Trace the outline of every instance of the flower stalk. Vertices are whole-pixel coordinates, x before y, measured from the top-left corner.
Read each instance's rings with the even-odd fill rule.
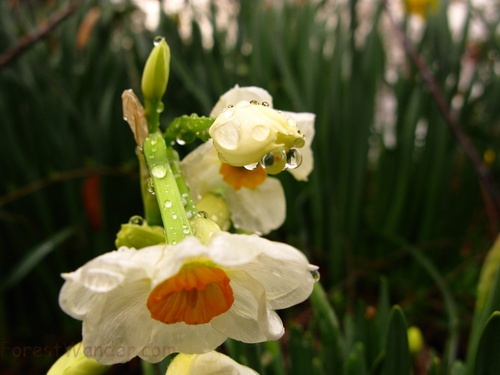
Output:
[[[182,197],[178,187],[177,182],[169,162],[165,141],[160,133],[154,133],[147,137],[144,142],[143,149],[145,158],[151,177],[152,184],[165,230],[166,242],[170,244],[176,244],[192,234],[190,226],[183,203]]]

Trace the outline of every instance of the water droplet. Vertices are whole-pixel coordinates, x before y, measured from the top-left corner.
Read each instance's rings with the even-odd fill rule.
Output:
[[[176,138],[176,143],[180,145],[181,145],[181,146],[186,144],[185,140],[183,139],[181,134],[178,134]]]
[[[270,129],[268,126],[262,125],[258,125],[252,128],[252,138],[257,141],[264,141],[268,137],[270,133]]]
[[[196,217],[201,218],[207,219],[208,217],[208,213],[204,211],[199,211],[196,213]]]
[[[250,104],[256,105],[259,105],[260,103],[256,100],[252,100],[251,99]]]
[[[305,144],[305,140],[302,136],[301,138],[297,138],[294,142],[294,147],[300,148],[304,146]]]
[[[123,116],[123,120],[128,121],[128,118],[125,116]]]
[[[294,119],[290,118],[287,120],[287,121],[290,126],[294,126],[295,128],[296,124],[296,121]]]
[[[186,235],[190,233],[190,232],[189,228],[188,228],[184,226],[182,231],[184,235],[185,233]]]
[[[298,149],[292,148],[286,154],[286,168],[289,169],[294,169],[300,166],[302,162],[302,156]]]
[[[263,107],[264,106],[265,107],[269,107],[270,105],[270,103],[269,103],[265,101],[261,103]]]
[[[186,217],[188,220],[192,219],[194,215],[192,211],[187,211],[186,213]]]
[[[159,102],[157,107],[156,109],[157,113],[159,113],[163,112],[164,108],[164,106],[163,102]]]
[[[157,178],[164,178],[167,172],[167,170],[165,166],[160,164],[154,166],[151,171],[152,175]]]
[[[156,46],[160,44],[162,42],[163,38],[164,37],[158,36],[156,37],[155,37],[153,42],[154,46]]]
[[[164,207],[167,208],[173,207],[172,206],[172,201],[168,200],[167,199],[164,203]]]
[[[155,192],[153,183],[152,179],[149,179],[147,185],[147,189],[150,194],[155,195]]]
[[[255,170],[257,168],[258,164],[259,163],[254,163],[246,165],[243,167],[248,170]]]
[[[150,140],[150,144],[154,146],[155,145],[156,145],[158,140],[155,136],[155,138],[151,138]]]
[[[282,149],[277,151],[271,152],[263,156],[260,162],[261,166],[265,169],[268,174],[277,174],[284,170],[286,166],[287,160],[286,150]]]
[[[172,215],[172,219],[175,220],[176,220],[178,216],[176,215],[178,214],[173,213]]]
[[[318,282],[320,279],[320,274],[317,268],[317,267],[313,269],[310,269],[310,273],[313,278],[314,282]]]
[[[135,215],[136,216],[132,216],[129,220],[129,224],[141,226],[144,224],[144,220],[141,216]]]

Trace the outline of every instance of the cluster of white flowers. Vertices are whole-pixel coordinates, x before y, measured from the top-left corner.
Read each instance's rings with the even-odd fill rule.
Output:
[[[169,367],[167,374],[196,374],[202,369],[222,374],[256,374],[252,370],[215,351],[227,338],[253,343],[279,339],[284,334],[284,325],[275,310],[287,308],[306,300],[312,292],[317,267],[310,264],[302,252],[289,245],[268,240],[260,236],[278,228],[285,220],[285,195],[279,179],[267,176],[288,169],[298,180],[306,180],[313,167],[311,144],[314,133],[314,115],[307,113],[295,114],[273,110],[271,97],[265,90],[254,87],[243,88],[235,87],[221,97],[210,115],[216,120],[209,130],[212,137],[184,158],[181,163],[181,170],[195,202],[201,203],[206,196],[214,196],[228,208],[231,224],[209,226],[210,230],[196,230],[179,242],[159,244],[138,249],[123,247],[95,258],[73,272],[62,274],[65,281],[60,293],[59,305],[70,316],[83,321],[82,336],[85,355],[105,365],[126,362],[137,356],[154,364],[172,353],[179,353]],[[138,144],[146,139],[142,106],[129,92],[124,97],[126,113]],[[230,231],[229,226],[245,231]]]

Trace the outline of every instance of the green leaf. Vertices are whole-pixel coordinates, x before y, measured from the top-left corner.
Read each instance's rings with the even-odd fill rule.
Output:
[[[500,352],[500,312],[497,311],[490,316],[481,334],[473,367],[474,371],[473,372],[474,375],[496,375],[500,374],[500,362],[497,357]]]
[[[5,280],[0,287],[0,290],[4,290],[12,287],[16,285],[34,269],[43,259],[71,236],[74,234],[75,230],[71,227],[67,227],[56,233],[40,244],[31,249],[27,253],[18,264],[14,266],[12,270],[5,279]]]
[[[403,312],[399,306],[394,306],[391,311],[389,321],[385,351],[385,356],[383,372],[384,375],[392,375],[399,374],[403,375],[410,374],[410,357],[407,334],[407,326]]]

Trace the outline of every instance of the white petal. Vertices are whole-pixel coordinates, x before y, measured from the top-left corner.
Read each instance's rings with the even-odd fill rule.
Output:
[[[146,348],[138,354],[142,358],[151,362],[156,362],[164,358],[163,353],[181,352],[189,354],[198,354],[207,352],[213,350],[222,344],[227,338],[227,336],[216,331],[210,324],[192,325],[188,325],[182,322],[174,324],[165,324],[155,321],[152,333],[151,341],[148,345],[150,349]],[[159,357],[156,355],[162,353]]]
[[[148,343],[150,338],[153,321],[146,306],[146,302],[150,289],[150,283],[146,280],[141,280],[113,290],[105,295],[88,313],[83,323],[83,342],[87,356],[94,358],[104,364],[124,363],[137,356]]]
[[[267,177],[263,184],[254,189],[242,188],[238,190],[228,189],[226,193],[227,204],[231,213],[231,219],[236,227],[248,231],[255,232],[261,234],[267,234],[272,230],[279,228],[284,223],[286,216],[286,204],[284,191],[280,181],[277,178]]]
[[[231,271],[227,273],[231,280],[230,284],[233,290],[234,302],[230,309],[225,313],[212,319],[210,323],[214,328],[221,333],[239,341],[250,343],[260,342],[279,339],[284,334],[284,328],[278,316],[273,312],[268,310],[266,299],[266,293],[259,281],[254,279],[244,272],[238,271]]]
[[[87,313],[100,299],[102,294],[115,289],[125,282],[130,283],[136,280],[147,278],[149,270],[153,269],[154,264],[162,257],[164,246],[153,246],[139,251],[134,249],[123,248],[102,255],[88,262],[77,270],[71,273],[66,273],[62,275],[66,281],[61,290],[59,296],[59,303],[62,309],[71,316],[77,319],[83,319]]]
[[[210,117],[217,117],[222,111],[225,108],[229,105],[234,105],[239,102],[243,100],[249,101],[254,100],[261,102],[268,102],[271,108],[273,103],[271,95],[264,89],[257,87],[253,86],[245,87],[240,87],[237,85],[231,89],[221,96],[219,100],[210,113]]]
[[[169,365],[166,375],[197,375],[201,374],[206,375],[258,375],[258,373],[251,369],[238,363],[229,357],[220,353],[213,351],[199,355],[194,355],[179,353]]]
[[[303,181],[307,181],[309,175],[313,169],[314,165],[314,159],[311,146],[315,133],[314,123],[315,119],[315,115],[311,113],[296,113],[286,112],[297,122],[297,126],[304,137],[305,144],[302,148],[298,149],[302,156],[302,164],[297,168],[288,171],[294,176],[295,179]]]
[[[266,295],[270,308],[275,309],[280,309],[289,307],[299,303],[308,298],[311,293],[315,281],[310,271],[311,267],[306,258],[300,251],[286,244],[270,241],[263,238],[259,238],[259,246],[262,252],[255,260],[245,265],[232,267],[235,269],[243,270],[262,284],[266,291]]]
[[[259,237],[255,235],[246,235],[234,234],[221,231],[213,234],[207,250],[210,259],[211,259],[216,263],[223,266],[232,266],[245,264],[253,260],[260,254],[261,250],[258,245],[258,241]]]
[[[212,140],[209,140],[198,147],[186,156],[181,163],[181,170],[190,188],[191,194],[196,201],[203,195],[215,189],[225,185],[219,172],[221,164],[217,152],[213,146]]]

